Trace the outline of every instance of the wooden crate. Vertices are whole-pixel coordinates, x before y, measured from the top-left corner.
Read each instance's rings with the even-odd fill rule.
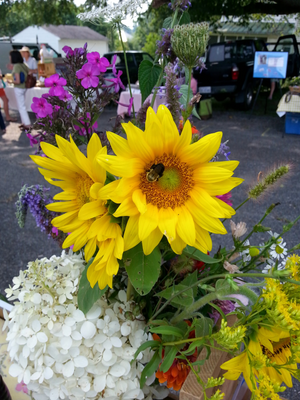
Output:
[[[39,78],[42,77],[46,78],[51,76],[51,75],[55,74],[56,70],[55,69],[55,64],[53,63],[38,63],[38,74]]]

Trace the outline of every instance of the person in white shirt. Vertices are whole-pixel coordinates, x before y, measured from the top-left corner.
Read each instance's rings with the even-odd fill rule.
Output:
[[[36,59],[33,57],[31,57],[30,49],[28,47],[24,46],[20,51],[24,60],[24,62],[28,67],[31,74],[37,78],[37,71],[38,73],[37,63]]]

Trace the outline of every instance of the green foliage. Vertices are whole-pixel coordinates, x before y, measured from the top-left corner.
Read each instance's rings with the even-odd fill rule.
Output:
[[[182,95],[179,100],[182,106],[183,105],[185,108],[186,106],[188,94],[188,85],[182,85],[180,88],[179,93],[183,94]],[[192,114],[199,119],[201,119],[195,107],[193,106],[192,110]],[[192,90],[190,90],[189,98],[189,102],[192,99],[193,95]]]
[[[156,327],[151,329],[150,331],[153,333],[164,335],[168,335],[175,336],[179,338],[182,338],[185,332],[181,329],[173,326],[167,325],[163,325],[165,326]]]
[[[84,270],[81,276],[79,285],[78,294],[78,308],[86,314],[91,308],[97,300],[101,298],[108,288],[108,286],[104,289],[100,290],[97,284],[92,289],[89,282],[87,278],[87,271],[89,266],[90,266],[94,259],[92,258],[87,265]]]
[[[160,367],[160,370],[165,373],[169,370],[177,354],[178,350],[176,346],[171,346],[173,347],[168,346],[165,350],[165,355],[162,363]]]
[[[157,296],[165,298],[168,301],[171,297],[176,295],[173,300],[172,298],[171,304],[175,307],[180,308],[190,306],[194,301],[193,290],[191,289],[187,289],[188,288],[189,287],[181,283],[175,286],[170,287],[158,293]],[[183,293],[179,294],[178,293],[187,288]]]
[[[160,358],[159,350],[156,350],[156,351],[152,358],[149,362],[145,367],[142,372],[140,382],[140,387],[143,388],[147,378],[153,375],[158,368],[159,365],[161,361],[161,356]]]
[[[160,35],[154,32],[150,32],[147,37],[146,40],[146,42],[142,50],[148,53],[154,58],[155,56],[156,46],[156,42],[160,39]]]
[[[179,21],[179,25],[188,24],[191,22],[191,18],[189,13],[190,12],[187,11],[183,12],[181,16]]]
[[[190,246],[185,246],[187,247],[183,250],[182,254],[196,260],[204,262],[206,264],[214,264],[222,261],[223,257],[222,259],[217,259],[213,258]]]
[[[160,273],[161,263],[161,255],[159,249],[155,248],[151,254],[146,256],[143,251],[142,245],[140,242],[138,245],[131,249],[127,251],[123,254],[123,260],[130,280],[133,286],[138,293],[143,296],[149,293],[157,281]]]
[[[159,65],[154,64],[149,60],[143,60],[139,67],[138,76],[138,77],[140,88],[142,95],[142,102],[144,102],[149,95],[150,95],[152,90],[156,84],[161,73],[162,69]]]

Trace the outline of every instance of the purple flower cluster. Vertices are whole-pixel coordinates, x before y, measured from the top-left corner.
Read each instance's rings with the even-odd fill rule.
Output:
[[[177,126],[178,126],[181,114],[180,103],[179,98],[180,100],[181,95],[179,92],[180,87],[179,87],[174,64],[170,63],[165,67],[166,79],[166,105],[170,111]]]
[[[183,11],[187,10],[189,6],[190,8],[191,6],[191,2],[188,0],[176,0],[171,3],[169,3],[168,6],[168,7],[174,11],[177,8],[182,10]]]
[[[229,155],[231,154],[229,146],[227,146],[227,142],[229,141],[227,141],[223,143],[222,142],[215,157],[216,162],[221,155],[225,157],[226,161],[229,161]]]
[[[110,66],[109,61],[104,57],[101,58],[99,52],[90,52],[87,56],[88,63],[84,64],[82,68],[76,72],[77,78],[81,80],[81,85],[86,89],[91,87],[96,88],[99,84],[99,75],[104,72],[106,72],[107,67]]]
[[[81,57],[82,56],[85,54],[87,47],[87,43],[84,44],[83,48],[76,48],[73,50],[72,48],[68,46],[65,46],[61,49],[66,53],[66,57],[69,58],[73,56]]]
[[[90,121],[91,119],[90,113],[86,113],[86,119],[82,118],[81,117],[78,121],[80,124],[80,126],[75,124],[74,125],[75,130],[82,136],[86,136],[88,134],[86,133],[91,134],[93,130],[97,129],[98,125],[97,120],[93,125],[91,129],[90,124],[89,122],[86,122],[86,120]]]
[[[176,57],[175,54],[172,49],[171,42],[171,38],[173,31],[173,29],[167,29],[163,28],[162,31],[162,38],[156,42],[157,49],[156,50],[156,54],[159,56],[165,56],[170,57],[172,61]]]
[[[35,219],[37,225],[41,231],[51,235],[52,230],[52,226],[51,221],[57,214],[47,209],[45,205],[52,203],[53,201],[52,197],[47,193],[50,189],[44,187],[40,185],[36,185],[30,186],[24,185],[18,194],[19,199],[15,204],[17,209],[16,214],[20,228],[24,228],[27,213],[28,209]]]
[[[232,301],[228,300],[220,301],[222,300],[217,300],[213,302],[215,304],[222,310],[225,315],[230,313],[230,312],[234,311],[236,306],[235,305]],[[215,308],[212,308],[212,310],[210,314],[209,313],[209,317],[213,319],[215,323],[216,324],[221,315],[220,314]]]

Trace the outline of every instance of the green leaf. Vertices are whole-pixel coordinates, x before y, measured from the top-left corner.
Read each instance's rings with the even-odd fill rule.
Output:
[[[179,21],[179,25],[189,24],[191,21],[191,19],[188,11],[184,11],[181,16],[181,17]]]
[[[169,370],[175,358],[178,351],[176,346],[172,346],[167,354],[165,352],[165,356],[162,363],[160,367],[160,370],[165,373]]]
[[[78,306],[80,310],[86,314],[91,308],[97,300],[101,298],[108,288],[108,286],[104,289],[100,290],[98,284],[95,284],[94,288],[91,287],[89,282],[87,278],[87,271],[89,266],[90,266],[94,259],[92,258],[87,265],[84,270],[80,279],[79,287],[78,292]]]
[[[106,178],[105,185],[106,185],[114,181],[115,179],[114,175],[113,175],[107,171],[106,172]]]
[[[146,256],[143,251],[142,245],[140,242],[138,245],[128,251],[124,252],[123,256],[123,260],[130,280],[135,289],[139,294],[143,296],[149,293],[157,281],[160,273],[161,263],[161,254],[158,248],[155,248],[151,254]]]
[[[150,347],[153,349],[154,348],[160,346],[160,342],[153,340],[151,340],[144,343],[139,347],[135,353],[134,357],[134,361],[135,360],[139,353],[145,350]]]
[[[210,331],[210,330],[213,326],[213,322],[210,318],[204,317],[203,318],[197,319],[195,323],[195,336],[200,338],[205,336],[209,335]]]
[[[85,124],[84,126],[79,120],[73,119],[73,121],[72,121],[74,125],[78,126],[82,128],[85,128]]]
[[[211,257],[206,254],[203,253],[197,249],[194,249],[196,248],[190,246],[186,246],[182,253],[183,254],[196,260],[204,262],[206,264],[213,264],[221,262],[223,260],[223,256],[221,259],[216,259]]]
[[[113,215],[120,205],[121,204],[117,204],[110,200],[109,199],[108,204],[109,202],[108,209],[109,214]]]
[[[140,382],[140,388],[143,388],[147,378],[153,375],[156,370],[157,370],[159,365],[161,361],[161,358],[159,354],[159,351],[157,350],[150,361],[145,367],[142,372]]]
[[[176,327],[168,325],[169,326],[163,326],[152,328],[150,329],[151,333],[154,333],[164,335],[170,335],[175,336],[181,338],[183,337],[184,333],[182,330]]]
[[[171,27],[172,21],[172,17],[167,17],[163,22],[163,28],[168,29]]]
[[[196,282],[197,280],[197,270],[192,273],[193,274],[188,274],[181,283],[182,284],[186,286],[190,286]],[[197,294],[197,287],[195,286],[192,288],[193,292],[193,293],[194,298]]]
[[[161,73],[162,69],[160,66],[148,60],[143,60],[139,66],[138,75],[139,84],[142,95],[142,104],[146,99],[150,94],[151,94],[152,90],[157,83],[159,77]]]
[[[93,126],[100,116],[101,115],[96,113],[90,123],[91,128]]]
[[[156,294],[156,296],[162,297],[168,300],[174,295],[175,295],[182,290],[185,289],[187,290],[179,295],[174,298],[171,302],[172,305],[177,307],[179,306],[180,308],[185,307],[191,305],[194,301],[193,291],[192,289],[188,289],[188,286],[182,284],[178,284],[178,285],[170,287]]]
[[[180,352],[186,356],[191,355],[195,352],[196,347],[197,348],[203,346],[204,342],[205,344],[205,339],[200,339],[191,343],[187,350],[183,351]]]
[[[254,226],[253,231],[256,232],[264,232],[271,231],[271,228],[267,227],[262,226],[264,225],[258,224]]]

